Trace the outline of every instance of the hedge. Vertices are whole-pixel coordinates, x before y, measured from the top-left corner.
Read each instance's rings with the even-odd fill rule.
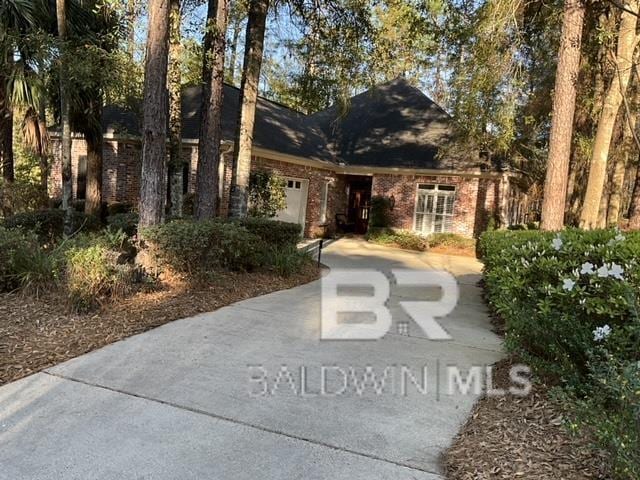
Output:
[[[404,230],[396,230],[388,228],[374,228],[370,227],[366,235],[367,241],[382,245],[390,245],[409,250],[423,251],[427,250],[428,246],[427,239],[422,236],[412,232]]]
[[[13,229],[17,228],[34,232],[43,243],[55,242],[63,236],[65,211],[60,209],[50,209],[31,212],[21,213],[6,218],[3,223],[4,228]],[[72,228],[75,233],[80,230],[87,231],[97,231],[101,226],[99,219],[74,210],[72,213]]]
[[[116,213],[111,215],[107,217],[106,221],[107,225],[117,230],[121,230],[129,236],[134,236],[137,231],[139,220],[139,214],[134,212],[130,212],[126,213]]]
[[[640,478],[640,323],[638,297],[640,289],[640,233],[622,233],[616,230],[581,231],[569,230],[559,233],[526,231],[492,231],[484,233],[479,240],[478,250],[484,263],[484,280],[488,300],[492,308],[505,323],[505,342],[508,349],[527,361],[542,375],[556,384],[581,425],[591,430],[601,446],[611,453],[613,477],[623,479]]]
[[[255,217],[247,217],[241,221],[241,225],[253,234],[257,236],[269,245],[279,247],[296,246],[301,237],[302,229],[300,224],[284,222],[265,218]]]
[[[144,229],[142,235],[145,250],[155,265],[160,268],[168,268],[176,273],[199,277],[205,277],[213,273],[216,269],[223,268],[234,270],[251,270],[260,264],[259,256],[264,249],[264,242],[239,223],[214,220],[198,222],[190,220],[175,220],[164,224]]]
[[[59,272],[55,259],[42,250],[35,233],[18,229],[8,229],[0,226],[0,291],[11,291],[18,288],[33,287],[38,288],[45,284],[54,280]]]

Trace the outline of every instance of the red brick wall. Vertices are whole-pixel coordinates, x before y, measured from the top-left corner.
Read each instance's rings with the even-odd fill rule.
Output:
[[[308,190],[306,210],[305,236],[318,236],[324,233],[325,228],[333,229],[335,215],[343,202],[342,198],[347,196],[343,185],[338,179],[336,174],[330,170],[300,165],[258,157],[252,157],[252,170],[260,169],[277,172],[279,175],[308,180]],[[329,183],[327,202],[326,222],[328,227],[323,226],[321,219],[321,204],[322,192],[325,182]],[[225,191],[230,187],[226,186]]]
[[[430,176],[374,174],[372,186],[372,195],[394,196],[396,202],[393,212],[394,228],[413,229],[417,183],[436,183],[456,186],[456,199],[454,207],[453,232],[468,236],[476,235],[484,229],[488,220],[496,212],[499,183],[497,179],[473,178],[454,176]],[[335,226],[335,214],[347,212],[347,189],[348,175],[339,175],[329,170],[252,156],[252,170],[263,169],[274,171],[284,176],[305,179],[309,181],[306,211],[305,236],[319,236],[327,230],[331,231]],[[139,141],[115,141],[106,139],[104,143],[103,176],[103,198],[107,203],[120,202],[137,203],[139,196],[141,165],[141,146]],[[52,163],[49,186],[51,196],[59,197],[61,193],[61,173],[59,157],[59,144],[55,139],[53,143],[54,159]],[[221,192],[220,215],[227,216],[231,175],[231,154],[224,154],[224,184]],[[197,146],[185,145],[183,149],[183,159],[190,164],[189,192],[194,193],[196,180]],[[72,165],[74,196],[76,192],[78,163],[81,156],[86,156],[86,145],[82,139],[74,139],[72,146]],[[325,181],[330,183],[327,204],[327,226],[321,226],[321,192]]]
[[[392,214],[393,227],[410,230],[414,228],[414,219],[417,189],[418,183],[430,183],[456,186],[452,232],[466,236],[473,236],[478,234],[485,228],[489,217],[495,213],[496,202],[495,202],[498,180],[473,178],[457,176],[432,176],[375,174],[373,178],[372,195],[391,196],[395,197],[395,204]]]
[[[137,204],[139,197],[141,170],[141,145],[139,141],[116,141],[105,139],[103,150],[103,201],[108,203],[125,202]],[[59,140],[53,139],[52,144],[53,160],[51,164],[49,180],[49,194],[55,198],[61,196],[61,169]],[[76,197],[78,166],[81,157],[86,157],[86,143],[81,139],[73,139],[72,146],[72,166],[73,196]],[[195,183],[195,174],[197,162],[197,148],[185,145],[182,152],[184,161],[189,163],[191,172],[189,183],[189,191],[193,191]]]

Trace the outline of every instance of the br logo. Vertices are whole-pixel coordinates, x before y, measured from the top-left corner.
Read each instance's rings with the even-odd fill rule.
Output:
[[[321,339],[330,340],[368,340],[379,339],[388,332],[392,324],[392,315],[386,304],[390,294],[390,281],[382,272],[371,269],[333,269],[322,278],[321,315]],[[451,336],[445,330],[436,320],[451,313],[457,304],[459,293],[457,281],[449,272],[432,270],[393,269],[391,272],[398,286],[429,287],[439,287],[442,293],[437,301],[399,301],[400,306],[421,328],[426,336],[432,340],[450,340]],[[339,320],[347,314],[368,314],[367,319],[373,317],[374,321],[358,322]],[[348,290],[352,287],[373,289],[373,295],[340,294],[340,290]]]

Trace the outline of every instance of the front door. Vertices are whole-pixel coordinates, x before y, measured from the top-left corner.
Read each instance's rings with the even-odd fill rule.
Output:
[[[349,203],[348,218],[349,222],[355,224],[355,233],[360,234],[366,233],[368,226],[369,210],[371,195],[371,188],[358,188],[354,185],[352,186],[356,188],[351,188],[349,194]]]
[[[286,178],[286,186],[285,190],[286,194],[286,206],[284,210],[279,211],[276,217],[278,220],[291,223],[298,223],[304,227],[307,198],[308,184],[308,180],[296,178]]]

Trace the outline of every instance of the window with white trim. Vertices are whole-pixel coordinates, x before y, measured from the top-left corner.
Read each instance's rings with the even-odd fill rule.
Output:
[[[415,214],[415,231],[427,235],[433,233],[439,233],[451,231],[453,223],[455,196],[456,191],[454,186],[448,185],[426,184],[418,184]]]
[[[328,198],[329,182],[325,180],[322,185],[321,192],[320,215],[320,222],[324,224],[327,220],[327,210]]]

